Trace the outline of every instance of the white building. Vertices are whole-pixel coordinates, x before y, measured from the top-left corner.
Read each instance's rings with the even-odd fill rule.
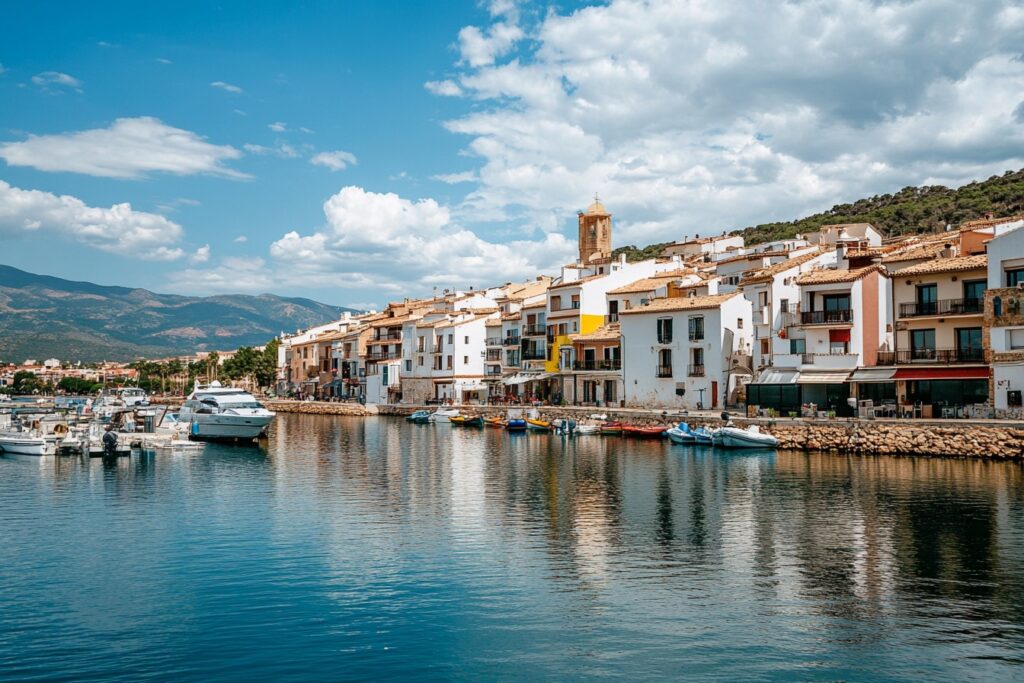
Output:
[[[996,236],[988,242],[988,264],[984,322],[987,341],[990,351],[991,376],[990,395],[997,417],[1024,417],[1022,394],[1024,390],[1024,228],[1024,221],[1016,220],[995,227]]]
[[[662,299],[619,313],[625,400],[627,406],[691,409],[720,409],[733,396],[742,376],[748,376],[749,371],[737,373],[747,365],[742,359],[749,353],[751,328],[751,303],[736,291],[728,294]]]

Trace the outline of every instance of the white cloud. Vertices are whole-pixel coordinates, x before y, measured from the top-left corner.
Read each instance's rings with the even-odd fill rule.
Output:
[[[433,94],[441,96],[461,96],[463,92],[462,88],[452,80],[444,80],[440,81],[429,81],[424,84],[425,89]]]
[[[0,65],[0,76],[8,71],[10,70],[6,68],[5,68],[1,62]]]
[[[241,244],[241,243],[245,243],[249,240],[248,239],[246,235],[240,235],[235,238],[234,238],[233,242]]]
[[[128,203],[116,204],[108,208],[90,207],[76,197],[49,193],[37,190],[22,190],[0,180],[0,233],[16,236],[32,233],[44,233],[71,240],[105,251],[149,260],[166,261],[181,258],[184,254],[183,250],[175,246],[183,237],[183,230],[179,225],[160,215],[133,210]]]
[[[167,65],[167,64],[171,64],[174,63],[170,60],[165,58],[158,58],[154,59],[159,63]]]
[[[43,90],[49,92],[58,92],[61,88],[65,88],[73,90],[77,92],[82,92],[80,80],[65,73],[54,71],[48,71],[37,74],[31,78],[32,82]]]
[[[270,124],[268,126],[269,129],[275,132],[285,132],[287,129],[286,123],[278,121]]]
[[[457,184],[462,183],[475,182],[479,180],[479,179],[475,171],[468,171],[467,172],[463,172],[448,174],[440,174],[432,176],[433,179],[449,184]]]
[[[349,152],[338,150],[329,152],[320,152],[313,156],[310,160],[312,164],[326,167],[333,171],[345,170],[349,165],[355,165],[357,162],[356,156]]]
[[[211,251],[210,244],[200,247],[190,256],[189,261],[195,264],[204,263],[209,261]]]
[[[120,47],[120,45],[106,41],[97,41],[97,46],[105,48],[116,48]]]
[[[188,268],[171,273],[169,277],[169,286],[173,291],[202,294],[214,292],[266,292],[272,285],[269,280],[264,259],[255,259],[231,257],[222,260],[215,268]]]
[[[278,143],[272,147],[248,143],[243,145],[243,149],[251,154],[258,155],[273,154],[285,158],[295,158],[299,156],[299,152],[293,146],[286,143]]]
[[[1002,0],[955,3],[940,0],[882,3],[866,0],[778,5],[767,0],[722,0],[716,3],[618,0],[561,14],[551,10],[519,37],[515,3],[492,2],[495,24],[489,28],[466,27],[459,33],[462,71],[450,82],[473,103],[465,115],[445,125],[468,140],[465,153],[477,159],[476,186],[453,211],[458,220],[513,221],[549,229],[571,223],[573,213],[597,190],[616,215],[616,243],[673,239],[685,234],[798,217],[841,202],[920,183],[958,184],[1024,165],[1024,117],[1020,116],[1024,78],[1017,28],[1024,22],[1018,3]],[[446,182],[473,182],[469,173],[436,176]],[[516,47],[516,59],[497,62]]]
[[[119,118],[108,128],[30,137],[26,141],[0,144],[0,155],[10,166],[28,166],[45,171],[61,171],[116,178],[140,178],[151,172],[161,172],[183,175],[203,173],[239,179],[249,177],[222,165],[224,161],[240,158],[241,153],[231,146],[210,144],[193,132],[170,126],[153,117]]]
[[[240,87],[220,80],[209,83],[211,87],[218,88],[230,93],[235,94],[241,94],[244,90]]]

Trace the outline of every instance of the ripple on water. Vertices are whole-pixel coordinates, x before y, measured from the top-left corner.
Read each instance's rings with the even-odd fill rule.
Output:
[[[703,678],[747,680],[1008,680],[1019,674],[1024,641],[1024,478],[1017,464],[951,460],[860,458],[792,453],[746,456],[616,438],[563,438],[373,420],[287,415],[279,417],[266,449],[210,446],[203,453],[122,459],[113,465],[73,459],[0,457],[0,680],[209,680],[462,679]]]

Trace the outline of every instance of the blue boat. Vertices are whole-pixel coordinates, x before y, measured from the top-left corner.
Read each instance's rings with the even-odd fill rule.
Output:
[[[713,441],[713,436],[711,431],[704,427],[700,427],[691,431],[698,445],[712,445]]]
[[[408,421],[419,424],[425,424],[429,422],[430,412],[426,410],[419,410],[406,417]]]
[[[506,423],[506,429],[511,432],[522,432],[527,430],[528,426],[527,421],[523,419],[509,419]]]
[[[666,431],[667,435],[672,442],[678,444],[691,445],[696,443],[696,438],[693,432],[687,423],[683,422],[676,426]]]

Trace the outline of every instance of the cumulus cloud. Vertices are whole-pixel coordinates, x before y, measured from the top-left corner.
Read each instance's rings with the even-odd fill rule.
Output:
[[[240,158],[241,152],[231,146],[211,144],[196,133],[167,125],[153,117],[119,118],[107,128],[51,135],[31,136],[25,141],[0,144],[0,156],[11,166],[27,166],[46,171],[62,171],[117,178],[140,178],[151,172],[164,172],[178,175],[209,174],[239,179],[249,177],[224,166],[224,161]]]
[[[218,88],[230,93],[235,94],[241,94],[244,90],[240,87],[220,80],[209,83],[211,87]]]
[[[0,180],[0,233],[17,237],[29,234],[50,235],[78,242],[103,251],[150,260],[162,261],[177,260],[185,254],[177,245],[184,234],[181,226],[160,215],[132,210],[129,203],[115,204],[109,208],[91,207],[76,197],[14,187]]]
[[[210,260],[211,249],[209,244],[199,247],[190,257],[189,261],[195,264],[204,263]]]
[[[286,123],[278,121],[270,124],[268,126],[269,129],[275,132],[285,132],[287,129]]]
[[[63,89],[70,89],[78,92],[82,92],[81,81],[78,79],[65,73],[54,71],[48,71],[37,74],[31,78],[32,82],[43,90],[49,92],[59,92]]]
[[[450,96],[454,97],[463,95],[463,90],[458,84],[451,80],[444,80],[440,81],[429,81],[424,84],[425,89],[433,94],[441,96]]]
[[[193,291],[261,291],[270,287],[343,288],[391,296],[399,294],[427,294],[434,288],[479,286],[533,277],[540,272],[555,272],[560,265],[573,259],[577,245],[558,233],[550,233],[537,240],[515,239],[502,243],[487,241],[454,221],[448,208],[429,198],[410,200],[393,193],[378,193],[348,185],[324,203],[325,225],[312,233],[288,232],[270,246],[271,263],[261,264],[258,275],[249,272],[249,263],[227,261],[208,269],[186,269],[173,277],[175,287],[193,286]]]
[[[515,3],[492,3],[495,24],[488,28],[465,27],[459,34],[461,72],[450,81],[473,105],[463,117],[446,122],[447,129],[467,139],[466,154],[477,159],[476,185],[454,212],[460,220],[509,221],[550,227],[551,214],[569,218],[597,190],[617,216],[616,242],[671,239],[698,230],[742,227],[756,222],[797,217],[845,201],[918,183],[958,184],[1024,165],[1024,121],[1019,115],[1024,88],[1024,68],[1017,39],[1024,14],[1009,0],[951,3],[939,0],[892,3],[858,0],[835,3],[776,3],[766,0],[703,2],[615,0],[562,14],[552,11],[518,36]],[[443,181],[470,181],[468,174],[441,174]],[[499,63],[515,47],[516,58]]]
[[[356,156],[349,152],[338,150],[339,151],[321,152],[316,154],[309,160],[312,164],[326,167],[333,171],[343,170],[350,165],[355,165],[357,162]]]

